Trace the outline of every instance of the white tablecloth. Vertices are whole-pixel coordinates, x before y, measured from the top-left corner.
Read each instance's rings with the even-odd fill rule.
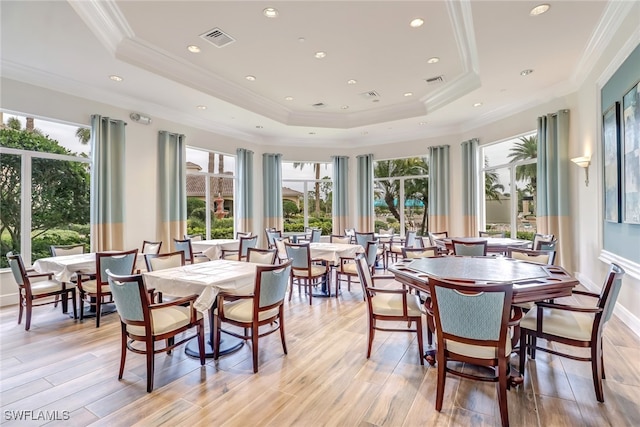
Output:
[[[363,254],[364,250],[361,245],[317,242],[318,243],[310,243],[311,255],[311,259],[321,259],[337,265],[339,262],[341,257],[349,257],[354,258],[358,252]]]
[[[53,273],[56,280],[63,282],[70,282],[77,272],[86,273],[96,273],[96,253],[84,253],[71,255],[43,258],[35,261],[33,268],[40,273]],[[133,271],[146,268],[143,254],[138,253],[136,264]]]
[[[220,259],[222,254],[222,250],[239,250],[239,240],[235,239],[213,239],[211,240],[192,241],[191,245],[194,252],[203,252],[209,259],[214,260]]]
[[[183,296],[198,294],[199,296],[194,305],[198,311],[206,311],[212,306],[219,292],[223,291],[234,294],[243,295],[250,294],[254,289],[256,270],[258,264],[245,262],[226,260],[216,260],[208,262],[200,263],[143,273],[144,282],[148,288],[153,288],[168,295]]]

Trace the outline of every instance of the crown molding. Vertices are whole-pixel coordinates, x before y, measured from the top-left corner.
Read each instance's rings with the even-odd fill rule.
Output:
[[[69,4],[108,51],[115,55],[118,44],[124,39],[134,37],[135,35],[121,11],[113,0],[68,0]]]

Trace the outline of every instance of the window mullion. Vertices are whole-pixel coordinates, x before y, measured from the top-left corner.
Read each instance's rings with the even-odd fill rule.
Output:
[[[25,265],[31,265],[32,257],[31,233],[32,225],[32,175],[32,156],[25,152],[21,157],[21,228],[21,232],[20,251]]]

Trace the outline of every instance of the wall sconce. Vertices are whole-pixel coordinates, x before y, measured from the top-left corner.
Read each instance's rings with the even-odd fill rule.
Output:
[[[585,183],[587,187],[589,184],[588,170],[590,163],[590,157],[586,156],[582,156],[584,157],[579,157],[573,158],[570,160],[578,166],[585,169]]]

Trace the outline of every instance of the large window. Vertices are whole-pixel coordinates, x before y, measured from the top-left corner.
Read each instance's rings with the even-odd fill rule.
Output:
[[[307,227],[313,227],[322,229],[322,235],[330,235],[332,231],[332,163],[325,163],[283,162],[282,168],[283,186],[282,193],[283,201],[284,231],[302,231]]]
[[[27,265],[40,258],[50,256],[50,245],[83,244],[89,249],[90,237],[90,196],[89,145],[90,133],[88,128],[73,126],[11,114],[3,113],[0,134],[0,182],[2,194],[0,213],[0,242],[1,248],[0,267],[7,267],[6,253],[10,251],[19,252]]]
[[[536,230],[536,187],[537,137],[535,133],[527,134],[478,148],[484,161],[483,173],[485,194],[480,217],[480,224],[481,230],[494,231],[504,231],[506,236],[531,239]]]
[[[187,191],[187,234],[201,234],[205,239],[234,238],[234,198],[236,157],[225,154],[188,147],[186,151],[187,171],[186,183]]]
[[[374,162],[374,186],[375,196],[374,200],[375,220],[375,232],[393,227],[395,233],[403,234],[408,230],[416,230],[419,235],[426,235],[428,230],[428,163],[426,157],[415,157],[411,158],[378,161]]]

